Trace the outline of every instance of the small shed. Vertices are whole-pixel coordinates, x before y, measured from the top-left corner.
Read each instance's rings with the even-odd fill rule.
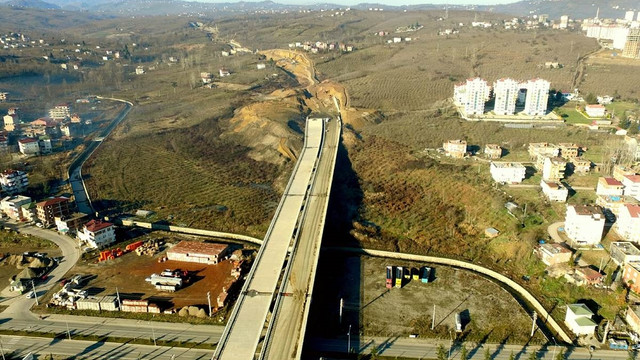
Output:
[[[492,227],[485,229],[485,236],[489,238],[494,238],[498,236],[500,232],[496,229]]]

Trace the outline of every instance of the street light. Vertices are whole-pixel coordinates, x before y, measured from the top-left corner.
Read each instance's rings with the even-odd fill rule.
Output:
[[[451,352],[453,345],[453,337],[451,329],[449,332],[450,334],[450,345],[448,353],[448,357],[446,358],[449,360],[451,357]]]
[[[349,329],[347,334],[348,336],[348,343],[347,352],[350,353],[351,353],[350,339],[351,325],[349,325]]]

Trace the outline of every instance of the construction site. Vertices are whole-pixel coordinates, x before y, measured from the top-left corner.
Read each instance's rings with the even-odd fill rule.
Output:
[[[69,277],[54,288],[48,299],[49,307],[74,311],[80,310],[133,312],[137,313],[176,314],[185,307],[192,316],[199,313],[209,315],[225,309],[241,275],[246,269],[253,250],[243,250],[241,246],[206,242],[193,236],[186,240],[172,234],[166,236],[155,233],[138,239],[125,245],[116,244],[114,248],[100,251],[97,258],[86,258],[79,262],[69,273]],[[214,249],[216,256],[215,261],[202,261],[203,257],[196,253],[191,253],[191,258],[179,257],[184,249]]]

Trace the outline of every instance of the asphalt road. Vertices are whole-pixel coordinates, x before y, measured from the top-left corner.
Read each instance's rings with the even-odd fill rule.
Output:
[[[61,235],[54,231],[26,225],[4,222],[4,226],[20,232],[52,241],[61,249],[63,259],[48,275],[47,280],[36,285],[36,292],[38,296],[42,296],[62,279],[69,270],[73,267],[80,257],[80,252],[76,242],[68,236]],[[36,299],[28,299],[23,295],[16,295],[10,298],[1,300],[0,304],[10,306],[0,314],[0,320],[8,318],[26,320],[34,320],[38,318],[30,312],[30,308],[36,303]]]
[[[265,339],[267,350],[264,358],[277,360],[296,359],[301,350],[306,324],[306,316],[311,297],[316,268],[326,216],[328,195],[331,186],[335,164],[335,156],[340,129],[340,122],[334,118],[325,125],[327,130],[324,143],[310,195],[306,205],[306,212],[303,225],[293,255],[288,275],[284,282],[284,287],[278,297],[278,306],[272,315],[273,327]]]
[[[30,353],[44,357],[52,354],[72,357],[74,359],[120,359],[124,360],[149,359],[177,359],[181,360],[204,359],[210,360],[213,350],[193,349],[129,344],[111,343],[100,343],[85,341],[52,339],[32,337],[24,337],[0,335],[0,343],[6,355],[24,356]]]
[[[131,103],[126,100],[100,97],[100,99],[120,102],[125,103],[125,109],[100,133],[95,137],[102,140],[99,141],[91,141],[84,151],[77,156],[70,166],[68,172],[70,185],[71,185],[79,212],[89,214],[93,214],[93,209],[82,180],[82,167],[85,162],[98,147],[102,142],[128,114],[133,107]]]
[[[469,354],[468,359],[477,360],[483,360],[487,347],[494,360],[509,360],[512,353],[516,359],[527,359],[531,352],[535,351],[538,355],[537,359],[554,360],[562,349],[565,353],[565,359],[574,360],[589,360],[593,359],[608,360],[619,360],[629,358],[629,352],[625,351],[601,350],[596,350],[591,354],[586,348],[569,348],[557,346],[550,346],[546,347],[500,344],[487,344],[479,345],[469,343],[465,344]],[[377,349],[377,354],[389,357],[399,357],[423,359],[436,359],[439,345],[443,346],[453,360],[460,358],[461,344],[457,343],[452,346],[450,341],[429,339],[391,338],[361,338],[361,347],[355,348],[352,344],[352,352],[358,352],[362,354],[371,354],[373,349]],[[310,339],[307,346],[316,351],[346,353],[350,342],[346,337],[341,339]]]

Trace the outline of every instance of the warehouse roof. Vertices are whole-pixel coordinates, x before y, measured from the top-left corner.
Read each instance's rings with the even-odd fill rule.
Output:
[[[227,249],[227,245],[223,244],[216,244],[203,242],[187,241],[182,241],[168,251],[173,253],[190,254],[199,254],[217,256],[221,253]]]

